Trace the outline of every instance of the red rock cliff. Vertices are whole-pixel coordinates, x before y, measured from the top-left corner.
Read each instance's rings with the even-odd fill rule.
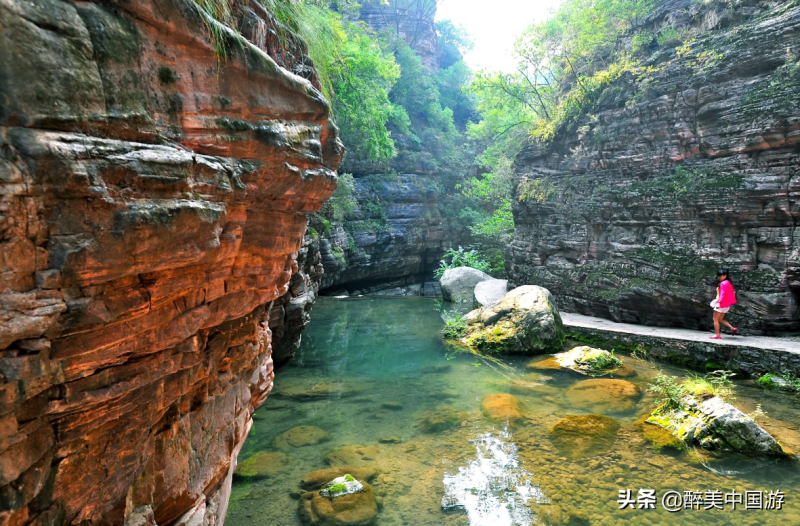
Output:
[[[270,303],[286,292],[306,225],[305,213],[316,211],[334,190],[342,149],[325,100],[310,83],[277,66],[269,55],[230,31],[216,30],[229,55],[218,62],[207,27],[216,27],[188,0],[33,1],[0,0],[0,431],[0,525],[43,524],[222,524],[236,455],[249,431],[252,412],[268,395],[273,379],[268,323]]]

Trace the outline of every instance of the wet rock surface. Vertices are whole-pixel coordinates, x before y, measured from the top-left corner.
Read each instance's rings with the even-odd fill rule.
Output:
[[[371,485],[365,482],[360,482],[362,489],[357,492],[334,497],[323,495],[318,491],[308,492],[303,495],[299,504],[299,512],[304,522],[311,525],[330,526],[367,526],[373,524],[377,516],[378,512],[375,493]]]
[[[315,426],[298,426],[287,431],[279,436],[275,440],[275,446],[280,449],[286,450],[306,446],[315,445],[328,440],[329,437],[327,432],[320,428]]]
[[[487,418],[504,422],[514,422],[522,417],[521,404],[518,398],[509,394],[500,393],[487,395],[481,402],[481,407],[484,414]]]
[[[691,43],[691,57],[711,54],[722,57],[707,68],[690,66],[691,61],[669,49],[649,62],[660,70],[644,90],[624,78],[608,87],[590,113],[547,145],[530,145],[516,160],[517,197],[533,181],[546,181],[553,191],[544,201],[514,199],[515,234],[506,256],[511,286],[534,283],[550,289],[562,310],[631,323],[706,329],[712,327],[709,301],[715,297],[715,270],[719,267],[730,267],[738,301],[727,317],[736,327],[758,334],[798,330],[797,297],[800,287],[800,249],[795,226],[799,212],[796,201],[800,106],[796,102],[797,58],[786,56],[786,48],[794,49],[800,21],[800,6],[783,2],[769,5],[745,2],[726,12],[726,23],[703,31],[703,38]],[[719,16],[716,5],[682,1],[662,3],[652,16],[653,24],[694,25]]]
[[[691,397],[684,399],[681,409],[662,414],[655,414],[646,419],[649,423],[658,425],[667,429],[680,440],[689,444],[696,444],[707,449],[717,449],[752,454],[775,455],[782,456],[786,454],[776,439],[763,429],[751,418],[732,405],[723,401],[718,397],[714,396],[699,403]]]
[[[218,61],[205,19],[193,2],[156,0],[135,2],[9,1],[0,3],[0,285],[0,386],[2,523],[110,525],[141,521],[151,524],[220,522],[225,514],[236,457],[252,426],[251,415],[270,392],[273,377],[268,306],[287,292],[308,215],[333,193],[342,150],[326,102],[311,83],[276,65],[267,42],[261,50],[234,33],[220,33],[230,53]],[[264,13],[251,13],[263,25],[271,24]]]
[[[234,472],[234,477],[250,479],[269,478],[277,475],[286,471],[289,467],[291,460],[289,456],[280,452],[264,451],[256,454],[252,457],[243,462],[238,464]]]
[[[568,389],[565,394],[569,401],[578,406],[587,407],[600,412],[624,412],[632,410],[642,397],[642,391],[640,387],[631,382],[624,380],[599,378],[595,379],[584,380],[575,384]]]
[[[562,454],[572,458],[580,458],[604,453],[611,449],[620,426],[619,422],[612,418],[604,415],[589,414],[583,415],[568,416],[559,420],[551,427],[549,434],[553,442]]]
[[[523,286],[510,291],[498,302],[491,307],[478,309],[469,313],[463,318],[467,325],[465,341],[470,346],[485,352],[533,354],[560,350],[564,342],[564,336],[561,319],[551,294],[545,289],[535,286]]]

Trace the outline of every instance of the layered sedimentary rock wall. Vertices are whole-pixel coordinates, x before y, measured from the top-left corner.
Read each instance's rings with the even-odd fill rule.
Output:
[[[605,89],[597,106],[574,127],[561,133],[549,145],[531,144],[517,159],[516,231],[506,259],[513,286],[528,283],[549,287],[564,310],[629,322],[702,328],[711,325],[709,302],[714,298],[716,268],[729,266],[739,302],[730,313],[732,322],[753,332],[798,331],[798,294],[800,290],[800,233],[797,229],[800,168],[800,6],[796,1],[775,3],[699,4],[688,1],[666,2],[652,18],[651,29],[673,24],[676,28],[702,27],[705,31],[693,41],[658,49],[648,63],[656,69],[637,81],[629,74]]]
[[[342,151],[327,103],[311,83],[278,67],[263,49],[214,23],[189,0],[105,1],[1,0],[0,9],[0,325],[0,524],[222,524],[237,452],[248,434],[252,413],[272,389],[269,306],[288,292],[307,219],[333,191]]]
[[[420,54],[423,62],[427,67],[434,68],[438,67],[438,53],[437,38],[434,20],[437,8],[437,0],[367,0],[362,2],[359,11],[359,19],[367,23],[370,27],[379,32],[384,29],[394,32]]]
[[[322,288],[331,293],[358,293],[422,283],[431,276],[445,250],[447,224],[440,214],[438,201],[440,194],[435,177],[404,174],[400,175],[375,175],[356,178],[354,196],[357,205],[346,220],[326,225],[312,221],[312,227],[322,232],[323,236],[320,246],[325,273],[322,277]]]

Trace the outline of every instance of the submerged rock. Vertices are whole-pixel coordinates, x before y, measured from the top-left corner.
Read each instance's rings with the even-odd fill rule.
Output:
[[[346,446],[337,449],[327,454],[326,459],[327,463],[332,466],[347,465],[361,466],[373,461],[379,452],[378,448],[373,446]]]
[[[439,407],[434,410],[423,413],[419,419],[419,424],[420,430],[424,433],[439,433],[459,426],[461,422],[466,415],[454,407],[449,405],[445,405]]]
[[[674,436],[688,444],[695,444],[706,449],[736,451],[743,453],[785,456],[786,454],[778,441],[762,428],[751,418],[733,406],[716,397],[712,397],[699,404],[693,397],[686,397],[682,400],[680,409],[664,413],[651,415],[646,421],[660,426],[670,431]]]
[[[275,440],[275,446],[283,450],[300,447],[315,445],[327,440],[329,435],[323,429],[313,426],[298,426],[278,436]]]
[[[611,449],[620,425],[615,419],[602,415],[591,414],[587,415],[574,415],[565,417],[556,422],[549,431],[549,437],[561,454],[573,458],[578,458],[601,454]]]
[[[269,478],[286,471],[291,460],[286,454],[279,452],[263,451],[257,453],[248,459],[238,464],[234,472],[234,478],[255,479]]]
[[[587,407],[604,412],[610,412],[631,411],[642,396],[642,391],[637,385],[625,380],[609,379],[589,379],[577,383],[569,388],[566,392],[566,397],[572,404],[583,407]]]
[[[307,401],[344,398],[354,396],[362,393],[368,390],[370,386],[355,382],[315,382],[301,379],[299,380],[289,380],[278,383],[273,396],[281,398],[286,398],[297,401]]]
[[[522,417],[520,406],[520,401],[514,395],[499,393],[487,395],[482,401],[481,407],[485,416],[493,420],[508,421],[512,422]]]
[[[644,437],[652,446],[656,451],[660,451],[665,448],[670,448],[680,450],[686,449],[686,443],[674,435],[668,430],[660,426],[647,421],[650,415],[645,414],[634,423],[634,427],[642,431]]]
[[[475,287],[480,282],[495,279],[485,273],[470,267],[458,267],[445,271],[440,281],[443,299],[447,301],[456,302],[465,302],[472,301]]]
[[[479,283],[475,286],[473,294],[473,301],[475,305],[479,305],[485,307],[490,307],[499,301],[507,292],[508,280],[490,279]]]
[[[548,290],[535,286],[523,286],[510,291],[496,304],[488,308],[484,307],[471,312],[462,319],[468,324],[465,341],[468,345],[485,352],[519,353],[532,354],[557,351],[561,349],[565,339],[562,326],[562,321],[552,296]]]
[[[299,502],[299,510],[301,518],[306,524],[324,526],[367,526],[373,524],[378,514],[376,498],[373,488],[366,481],[355,481],[361,487],[358,491],[351,493],[335,493],[340,496],[323,495],[318,491],[305,492]]]

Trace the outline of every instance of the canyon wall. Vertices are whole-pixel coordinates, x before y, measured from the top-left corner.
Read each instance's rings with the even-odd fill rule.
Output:
[[[355,209],[342,221],[325,224],[319,220],[311,222],[311,227],[323,234],[320,246],[325,273],[322,277],[322,289],[331,294],[359,294],[418,285],[430,279],[445,250],[447,223],[440,214],[439,205],[440,192],[434,176],[404,174],[399,176],[382,174],[355,178],[354,196],[356,203]],[[421,290],[414,287],[406,292],[419,294]]]
[[[438,67],[438,51],[436,30],[434,20],[437,8],[437,0],[366,0],[360,4],[359,19],[365,22],[377,32],[387,29],[406,41],[420,56],[427,67],[434,68]]]
[[[0,525],[77,524],[90,525],[223,524],[235,458],[250,429],[252,412],[270,392],[273,377],[269,326],[271,304],[299,285],[289,280],[298,267],[295,254],[302,248],[307,214],[316,212],[335,189],[342,149],[325,100],[310,82],[279,67],[270,55],[279,58],[266,39],[258,46],[211,20],[190,0],[103,1],[0,0],[0,369]],[[238,12],[260,33],[270,21],[252,0]],[[290,67],[293,57],[280,57]]]
[[[651,27],[702,28],[697,40],[656,49],[647,64],[655,69],[638,80],[628,73],[605,89],[595,107],[548,144],[531,143],[516,160],[515,234],[505,257],[512,284],[539,284],[552,290],[563,310],[633,323],[700,328],[711,327],[710,301],[715,297],[717,267],[729,267],[738,302],[729,316],[732,323],[752,333],[798,332],[798,295],[800,291],[800,232],[797,228],[800,179],[800,7],[798,2],[695,3],[689,0],[666,1],[650,18]]]

